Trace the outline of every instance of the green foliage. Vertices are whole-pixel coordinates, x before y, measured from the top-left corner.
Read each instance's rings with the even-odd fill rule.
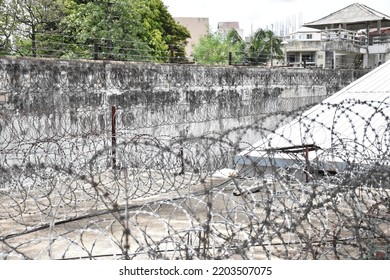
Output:
[[[3,0],[0,0],[0,55],[3,54],[8,54],[9,51],[11,46],[11,34],[13,27],[13,22],[9,16],[5,13],[6,6]]]
[[[184,49],[187,43],[186,39],[190,37],[189,31],[183,26],[179,24],[174,20],[161,0],[133,0],[136,11],[141,15],[141,22],[145,30],[143,38],[155,52],[155,56],[160,58],[166,61],[170,54],[168,51],[173,51],[173,56],[177,58],[185,56]]]
[[[229,64],[229,51],[232,55],[232,64],[238,64],[261,65],[267,63],[273,59],[279,59],[283,57],[283,52],[281,46],[281,39],[275,36],[272,31],[259,29],[253,35],[249,43],[245,43],[236,30],[232,29],[225,36],[218,32],[214,33],[210,33],[201,39],[194,49],[194,56],[196,61],[201,64]]]
[[[141,16],[135,12],[135,7],[132,1],[122,0],[117,0],[114,2],[105,2],[99,1],[82,4],[77,5],[61,22],[61,27],[64,31],[64,35],[69,39],[69,47],[65,56],[81,56],[88,54],[92,57],[95,52],[99,59],[127,59],[140,60],[144,57],[152,56],[152,49],[144,42],[143,38],[145,31],[141,23]]]
[[[38,35],[42,33],[47,33],[56,32],[58,29],[58,24],[63,17],[65,12],[64,6],[65,0],[11,0],[7,2],[6,7],[5,14],[13,20],[14,24],[11,31],[14,38],[14,52],[24,55],[29,55],[36,56],[37,54]]]
[[[190,37],[188,30],[174,21],[161,0],[12,0],[6,1],[0,0],[0,52],[7,54],[77,58],[85,58],[168,61],[171,49],[176,57],[183,56],[186,39]]]
[[[269,30],[258,29],[251,37],[246,53],[246,60],[252,65],[258,65],[266,63],[272,59],[279,59],[283,56],[283,52],[281,46],[281,39],[275,36],[273,32]]]
[[[193,54],[196,62],[200,64],[229,64],[229,53],[232,52],[232,63],[234,64],[242,62],[244,52],[245,44],[241,37],[239,35],[236,30],[232,29],[225,35],[217,32],[213,33],[209,32],[206,36],[202,37],[197,45],[194,47]]]

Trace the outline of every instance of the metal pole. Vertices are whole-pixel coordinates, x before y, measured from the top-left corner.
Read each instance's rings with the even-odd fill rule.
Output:
[[[99,52],[98,40],[95,38],[93,41],[93,58],[94,60],[98,60],[99,58],[98,52]]]
[[[184,149],[182,141],[181,144],[179,145],[181,145],[179,153],[179,155],[181,163],[181,170],[179,174],[182,175],[185,173],[184,166]]]
[[[116,138],[116,107],[114,104],[111,108],[111,119],[112,129],[111,133],[112,147],[112,168],[115,169],[117,168],[116,159],[116,145],[117,147]]]
[[[169,45],[169,52],[170,50],[169,59],[170,63],[173,63],[174,61],[174,52],[173,45]]]
[[[305,146],[305,150],[306,166],[305,170],[306,172],[305,171],[306,178],[306,183],[310,182],[309,181],[309,149],[308,145]]]
[[[271,67],[273,67],[273,42],[271,37]]]

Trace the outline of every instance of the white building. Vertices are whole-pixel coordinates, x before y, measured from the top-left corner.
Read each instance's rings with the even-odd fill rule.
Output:
[[[310,66],[331,69],[335,69],[342,68],[346,69],[373,68],[390,59],[390,32],[387,32],[390,26],[390,17],[373,9],[361,4],[355,3],[318,20],[304,24],[303,28],[299,29],[295,32],[289,34],[285,39],[285,64],[289,66],[301,67]]]
[[[321,51],[325,52],[325,61],[324,68],[373,68],[390,59],[390,34],[381,34],[381,30],[390,26],[390,16],[384,14],[362,4],[356,3],[346,7],[318,20],[304,24],[304,26],[322,30],[321,43]],[[372,28],[376,28],[377,34],[370,32]]]
[[[284,42],[285,62],[287,66],[294,67],[323,67],[325,62],[324,58],[325,54],[321,49],[321,30],[307,27],[301,27],[296,31],[289,34],[290,39]]]

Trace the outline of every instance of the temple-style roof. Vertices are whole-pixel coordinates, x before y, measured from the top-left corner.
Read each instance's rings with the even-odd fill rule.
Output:
[[[304,24],[304,26],[309,27],[321,29],[329,28],[333,25],[335,29],[340,24],[346,24],[346,29],[351,30],[356,30],[363,29],[367,27],[367,23],[376,23],[381,20],[381,26],[386,27],[390,26],[390,16],[384,14],[362,4],[355,3],[333,13],[318,20],[314,21]]]

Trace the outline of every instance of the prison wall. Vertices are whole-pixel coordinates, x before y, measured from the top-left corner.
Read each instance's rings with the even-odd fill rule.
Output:
[[[144,133],[154,135],[185,136],[197,136],[211,133],[232,134],[233,139],[244,135],[245,141],[252,141],[257,137],[255,132],[247,131],[261,129],[272,130],[282,122],[302,110],[320,102],[325,98],[341,89],[365,73],[357,70],[296,69],[235,66],[207,66],[188,64],[161,64],[106,61],[94,61],[3,57],[0,61],[0,105],[3,117],[13,115],[32,115],[36,118],[45,118],[52,123],[68,115],[72,125],[79,125],[105,131],[110,125],[110,115],[112,118],[112,107],[116,108],[118,128],[134,134]]]

